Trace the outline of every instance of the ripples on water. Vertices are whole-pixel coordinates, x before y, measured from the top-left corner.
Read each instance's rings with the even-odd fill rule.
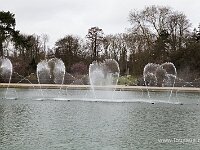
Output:
[[[198,142],[187,143],[169,142],[160,142],[159,139],[187,139],[191,138],[196,139],[200,139],[200,131],[199,127],[200,123],[200,106],[194,105],[195,104],[180,105],[157,103],[153,104],[140,102],[130,103],[95,102],[75,101],[55,101],[51,100],[43,101],[35,101],[26,99],[28,100],[0,100],[0,150],[52,150],[56,149],[61,150],[71,149],[78,150],[130,150],[128,149],[139,150],[153,149],[157,150],[168,149],[183,149],[187,150],[192,149],[198,149],[200,145]]]

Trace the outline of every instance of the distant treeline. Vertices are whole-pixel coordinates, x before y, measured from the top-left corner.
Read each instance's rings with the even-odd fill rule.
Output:
[[[142,75],[144,66],[149,62],[160,64],[166,62],[172,62],[176,67],[179,77],[191,81],[200,78],[200,27],[191,30],[191,24],[187,17],[181,12],[174,10],[170,7],[150,6],[143,9],[144,10],[132,11],[129,14],[129,22],[131,23],[131,27],[126,32],[107,36],[99,26],[89,28],[88,33],[84,39],[73,35],[67,35],[58,39],[53,48],[48,48],[48,41],[49,37],[45,34],[39,35],[34,34],[30,35],[26,34],[21,34],[19,30],[15,30],[16,22],[14,14],[10,12],[0,11],[0,56],[4,56],[10,59],[13,65],[14,71],[21,75],[25,76],[36,72],[37,65],[41,60],[54,57],[61,58],[65,65],[68,73],[79,75],[88,74],[88,67],[91,62],[95,60],[97,61],[101,61],[105,59],[114,59],[119,63],[120,67],[121,75],[131,74],[138,77]]]

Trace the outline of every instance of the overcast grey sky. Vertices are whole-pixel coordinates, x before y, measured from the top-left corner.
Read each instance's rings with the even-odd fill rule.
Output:
[[[200,16],[199,18],[200,10],[200,0],[0,0],[0,10],[9,11],[15,14],[16,22],[16,28],[22,32],[20,33],[33,34],[39,34],[37,35],[46,34],[49,36],[50,40],[48,44],[51,46],[59,39],[64,37],[65,35],[70,34],[79,35],[77,36],[85,37],[89,28],[95,26],[102,28],[105,34],[112,34],[124,32],[126,28],[130,27],[130,23],[128,21],[128,15],[131,10],[139,10],[144,9],[145,6],[155,5],[164,6],[170,6],[175,10],[183,12],[192,23],[193,27],[197,27],[200,22]]]

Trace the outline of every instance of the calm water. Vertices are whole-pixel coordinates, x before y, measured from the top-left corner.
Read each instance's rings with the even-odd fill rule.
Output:
[[[200,105],[196,105],[195,103],[188,103],[183,105],[177,104],[157,103],[153,104],[144,102],[124,102],[120,103],[112,102],[69,101],[64,100],[60,101],[56,101],[50,99],[42,101],[35,100],[26,97],[25,99],[10,100],[6,99],[0,99],[0,150],[73,150],[151,150],[170,150],[174,149],[179,150],[199,150],[200,144]],[[193,98],[190,94],[188,101]]]

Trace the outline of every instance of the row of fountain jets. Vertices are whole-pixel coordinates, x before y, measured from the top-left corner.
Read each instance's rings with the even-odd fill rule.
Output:
[[[89,76],[90,84],[96,86],[113,85],[117,85],[118,80],[120,73],[119,65],[116,60],[112,59],[106,59],[102,62],[93,61],[89,66]],[[144,68],[143,74],[144,82],[146,86],[174,86],[177,74],[176,69],[173,63],[169,62],[162,64],[161,65],[152,63],[148,63]],[[65,70],[65,66],[62,60],[57,58],[53,58],[49,59],[45,59],[38,63],[36,72],[37,74],[38,83],[40,84],[45,83],[49,83],[62,84],[64,83],[66,71]],[[13,71],[13,67],[11,61],[7,58],[0,58],[0,74],[1,78],[5,78],[9,79],[9,84],[11,81]]]

